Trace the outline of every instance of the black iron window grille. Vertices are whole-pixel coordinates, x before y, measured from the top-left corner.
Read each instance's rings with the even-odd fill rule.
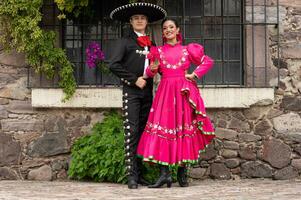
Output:
[[[108,64],[109,60],[109,56],[112,51],[114,51],[114,45],[115,40],[121,37],[123,31],[122,26],[109,18],[110,11],[123,4],[121,1],[96,1],[91,1],[90,10],[85,11],[83,15],[74,20],[67,20],[65,25],[64,46],[67,52],[68,57],[74,65],[76,81],[79,86],[103,86],[120,84],[119,78],[111,74],[103,74],[98,67],[90,68],[86,65],[86,55],[85,51],[90,42],[95,41],[100,44],[101,48],[105,55],[105,64]]]
[[[279,20],[279,1],[273,4],[265,0],[261,1],[247,0],[165,0],[165,7],[170,17],[175,19],[180,22],[185,43],[196,42],[201,44],[205,47],[205,52],[215,60],[215,65],[210,72],[199,81],[200,85],[211,85],[220,87],[224,86],[229,87],[264,87],[277,86],[279,70],[271,64],[273,60],[279,61],[279,33],[277,33]]]
[[[198,82],[201,86],[228,87],[277,87],[279,82],[279,38],[279,0],[272,2],[268,0],[257,1],[253,0],[164,0],[162,5],[167,11],[170,17],[176,19],[180,24],[185,43],[197,42],[204,46],[206,54],[210,56],[215,60],[215,64],[211,71]],[[101,87],[113,85],[120,85],[119,79],[113,75],[109,75],[101,73],[98,68],[89,69],[85,63],[85,49],[90,41],[97,41],[100,45],[106,56],[106,64],[109,60],[110,52],[114,51],[113,43],[117,38],[121,37],[128,26],[114,22],[108,18],[111,10],[129,1],[119,1],[115,0],[109,1],[91,1],[91,5],[87,13],[73,20],[67,20],[62,23],[56,17],[58,13],[57,9],[51,0],[46,0],[43,8],[44,16],[42,26],[47,29],[55,30],[59,37],[57,44],[65,49],[70,60],[74,65],[74,74],[79,87]],[[31,81],[35,87],[56,87],[57,78],[48,82],[41,76],[35,81]]]

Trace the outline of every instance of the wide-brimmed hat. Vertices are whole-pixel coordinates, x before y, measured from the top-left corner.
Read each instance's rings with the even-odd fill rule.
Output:
[[[110,13],[110,17],[111,19],[118,20],[124,22],[129,22],[131,17],[134,15],[138,15],[139,14],[147,16],[150,23],[158,20],[163,19],[167,16],[167,12],[164,9],[157,5],[149,3],[140,2],[138,3],[133,3],[121,6],[115,9]]]

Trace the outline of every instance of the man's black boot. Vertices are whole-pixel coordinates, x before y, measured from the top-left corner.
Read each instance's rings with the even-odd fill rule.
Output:
[[[128,177],[128,188],[131,189],[137,189],[138,188],[138,184],[134,177]]]
[[[183,187],[187,187],[189,186],[188,181],[187,175],[187,171],[186,167],[178,167],[177,175],[177,179],[178,181],[180,186]]]
[[[143,178],[142,174],[143,174],[147,173],[147,169],[146,168],[143,164],[142,160],[139,158],[137,158],[138,174],[138,179],[137,183],[143,186],[147,186],[151,184],[147,181],[147,180]]]

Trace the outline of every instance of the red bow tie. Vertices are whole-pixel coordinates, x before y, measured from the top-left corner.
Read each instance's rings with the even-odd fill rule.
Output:
[[[148,36],[141,36],[137,38],[137,43],[138,41],[139,46],[143,47],[147,46],[151,46],[152,43],[151,42]]]

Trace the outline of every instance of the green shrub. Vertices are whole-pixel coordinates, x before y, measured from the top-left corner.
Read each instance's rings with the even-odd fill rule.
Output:
[[[78,139],[74,144],[72,148],[71,153],[72,158],[70,167],[69,172],[69,176],[79,180],[86,179],[91,179],[95,181],[105,181],[119,183],[126,183],[126,173],[124,159],[124,143],[123,124],[121,116],[117,112],[113,111],[108,114],[106,114],[106,118],[100,123],[95,124],[92,130],[91,134],[84,136]]]
[[[103,182],[126,183],[126,169],[124,159],[124,138],[123,123],[121,115],[115,111],[112,111],[105,114],[106,116],[103,122],[95,124],[90,134],[79,138],[73,145],[71,151],[71,158],[72,156],[70,167],[68,173],[70,177],[79,180],[91,180],[99,182]],[[151,182],[155,182],[159,175],[159,166],[145,163],[142,173],[145,179]],[[176,167],[172,167],[174,182],[175,178]]]

